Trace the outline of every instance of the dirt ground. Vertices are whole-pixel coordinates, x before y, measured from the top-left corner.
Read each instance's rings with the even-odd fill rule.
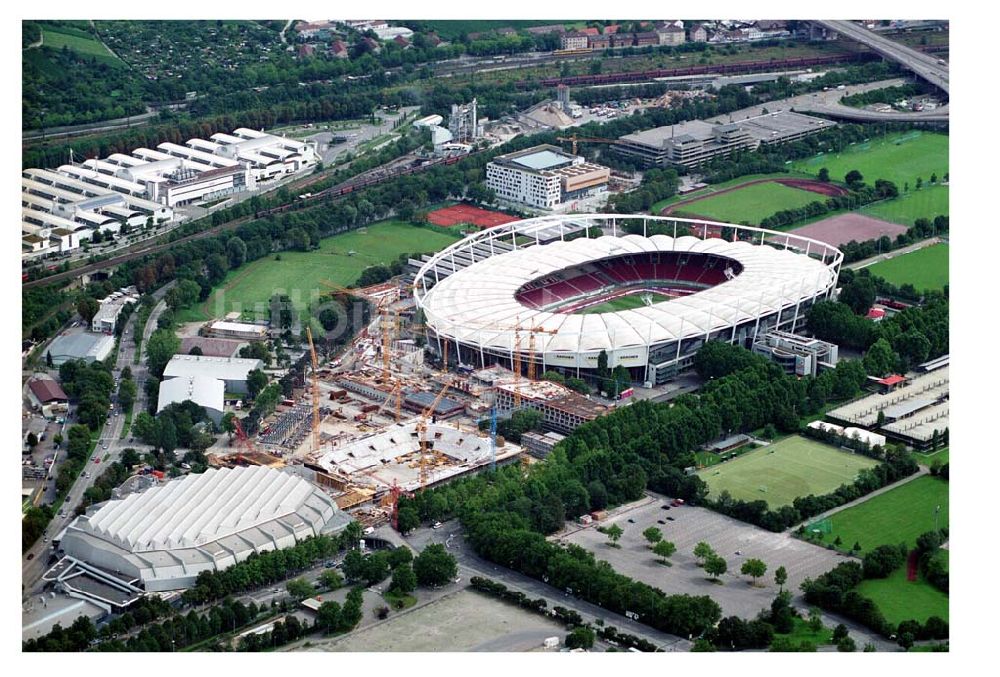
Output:
[[[724,614],[751,618],[771,603],[778,591],[773,576],[778,566],[784,566],[789,574],[785,587],[800,597],[799,584],[807,577],[814,578],[844,561],[845,556],[798,540],[785,533],[774,533],[749,525],[702,508],[683,506],[664,511],[661,507],[668,499],[654,501],[641,500],[631,509],[623,509],[602,522],[603,525],[618,524],[624,531],[617,548],[610,547],[606,536],[593,527],[583,528],[559,538],[586,548],[624,574],[659,588],[668,594],[709,595],[719,603]],[[728,563],[728,572],[720,577],[722,584],[713,582],[697,564],[692,550],[699,541],[706,541]],[[641,532],[649,526],[659,527],[665,539],[674,543],[678,548],[669,567],[659,563]],[[749,579],[739,573],[742,562],[749,558],[758,558],[765,562],[768,571],[755,588]]]
[[[541,616],[485,596],[470,590],[462,590],[410,611],[394,615],[385,621],[344,637],[314,641],[307,651],[363,652],[387,651],[404,652],[431,651],[491,651],[518,652],[538,650],[546,637],[557,636],[562,640],[566,633],[562,626]]]
[[[868,216],[855,213],[847,213],[821,220],[805,226],[789,231],[791,234],[815,239],[833,246],[839,246],[851,241],[862,242],[878,238],[884,235],[894,238],[907,230],[906,226],[895,224]]]

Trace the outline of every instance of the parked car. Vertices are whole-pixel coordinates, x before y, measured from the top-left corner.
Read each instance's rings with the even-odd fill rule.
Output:
[[[443,526],[441,522],[435,522],[432,526],[433,529],[438,529],[442,527]]]

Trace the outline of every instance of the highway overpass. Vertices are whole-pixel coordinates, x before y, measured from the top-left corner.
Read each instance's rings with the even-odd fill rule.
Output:
[[[844,37],[858,42],[868,47],[883,57],[898,63],[947,93],[949,92],[949,68],[947,64],[943,64],[935,57],[905,46],[867,29],[852,21],[838,20],[816,20],[812,22]]]

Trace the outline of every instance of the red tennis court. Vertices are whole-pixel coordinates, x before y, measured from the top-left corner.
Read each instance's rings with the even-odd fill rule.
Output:
[[[428,213],[428,221],[433,224],[447,227],[459,224],[471,224],[483,227],[492,227],[518,220],[518,217],[465,204],[458,204],[436,210]]]

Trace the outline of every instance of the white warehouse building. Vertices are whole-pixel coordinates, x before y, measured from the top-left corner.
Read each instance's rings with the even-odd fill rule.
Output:
[[[130,579],[148,592],[174,590],[193,586],[200,571],[219,571],[247,559],[250,555],[289,547],[306,538],[339,532],[351,521],[323,491],[296,475],[261,466],[209,469],[204,474],[192,474],[95,506],[70,524],[61,537],[60,546],[67,557]]]

